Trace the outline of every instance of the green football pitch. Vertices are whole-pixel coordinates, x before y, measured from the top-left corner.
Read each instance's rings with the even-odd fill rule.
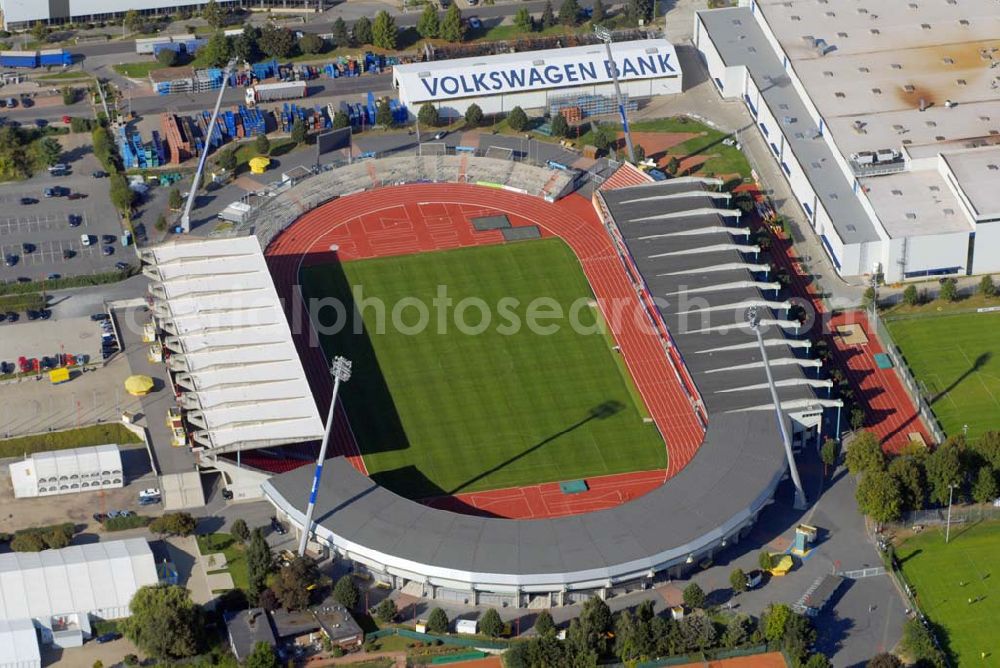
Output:
[[[953,666],[987,666],[1000,667],[1000,647],[997,642],[997,621],[1000,617],[1000,567],[996,556],[1000,549],[1000,524],[993,522],[968,528],[952,526],[951,541],[945,545],[943,532],[937,529],[928,530],[906,541],[896,552],[907,580],[916,593],[919,607],[930,620],[944,629],[948,648],[953,656]],[[985,661],[981,657],[982,652],[989,653]]]
[[[307,298],[337,297],[347,303],[346,313],[362,311],[363,331],[352,323],[320,337],[327,356],[344,355],[353,360],[353,375],[341,394],[368,471],[378,483],[413,499],[666,467],[666,448],[654,425],[643,421],[644,409],[606,334],[600,331],[592,291],[573,253],[561,240],[551,239],[307,267],[302,275]],[[533,303],[547,313],[557,304],[566,315],[577,302],[576,322],[597,333],[578,332],[567,320],[536,320],[542,326],[559,325],[553,334],[525,325]],[[483,313],[478,307],[459,308],[466,298],[481,299],[491,313],[491,323],[479,334],[455,326],[458,311],[468,326],[482,325]],[[443,285],[452,301],[451,309],[437,308],[434,301]],[[337,315],[330,309],[320,312],[319,322],[333,330]],[[427,306],[427,327],[416,333],[421,317],[416,301]],[[369,301],[373,297],[384,303],[384,319]],[[392,310],[397,310],[399,325],[393,326]],[[522,327],[509,327],[516,317]],[[533,300],[548,299],[545,307]]]
[[[968,436],[977,436],[987,431],[1000,429],[1000,313],[967,313],[963,314],[920,317],[885,321],[892,336],[904,356],[916,380],[924,385],[924,393],[947,435],[962,434],[963,425],[968,425]]]

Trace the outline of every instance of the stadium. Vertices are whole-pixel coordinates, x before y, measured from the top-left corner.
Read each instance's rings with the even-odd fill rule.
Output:
[[[794,450],[815,449],[841,403],[827,398],[829,386],[776,281],[718,180],[688,177],[655,183],[627,165],[584,198],[570,172],[494,157],[441,155],[369,160],[319,173],[279,193],[256,211],[239,253],[248,267],[266,259],[271,285],[260,287],[260,272],[225,274],[226,295],[210,303],[233,311],[223,328],[241,344],[216,351],[251,366],[244,383],[211,388],[188,376],[183,404],[200,420],[199,467],[222,471],[230,487],[259,487],[280,516],[301,532],[313,472],[306,457],[315,456],[315,425],[331,400],[330,357],[342,353],[354,361],[352,380],[342,386],[314,519],[314,538],[380,581],[415,595],[489,605],[551,606],[644,588],[661,578],[678,577],[745,536],[790,472],[767,375],[769,370]],[[436,283],[456,287],[454,297],[511,295],[523,301],[545,295],[561,305],[580,302],[581,322],[604,325],[605,336],[552,336],[382,335],[364,310],[360,337],[342,338],[313,307],[314,301],[346,296],[358,284],[390,302],[401,295],[420,296]],[[204,344],[206,332],[174,327],[172,300],[205,301],[186,288],[171,296],[172,272],[217,272],[235,252],[234,239],[176,242],[144,256],[161,327],[179,332],[169,345],[181,367],[186,347]],[[304,415],[298,371],[306,376],[315,405]],[[744,320],[751,306],[760,316],[760,341]],[[236,448],[225,434],[251,432]],[[284,307],[285,323],[272,321],[276,303]],[[295,345],[298,365],[292,364],[284,345]],[[291,422],[279,407],[299,410]]]

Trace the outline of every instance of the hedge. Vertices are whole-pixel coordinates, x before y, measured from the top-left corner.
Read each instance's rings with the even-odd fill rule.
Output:
[[[0,458],[17,457],[33,453],[107,444],[142,443],[141,439],[119,423],[107,423],[63,431],[59,431],[14,438],[0,441]]]
[[[55,290],[68,288],[92,286],[118,282],[135,274],[135,270],[131,265],[127,271],[116,271],[85,275],[73,276],[48,280],[44,283],[46,290]],[[40,287],[39,283],[34,282],[26,283],[11,282],[0,284],[0,295],[22,295],[30,293],[37,293]]]
[[[4,295],[0,290],[0,306],[0,310],[5,312],[10,311],[14,312],[32,310],[39,310],[45,308],[45,301],[40,293],[29,291],[25,293],[17,294],[8,294]],[[11,284],[14,285],[29,285],[27,284]],[[30,286],[33,291],[35,286]]]
[[[153,519],[152,517],[141,515],[134,515],[127,517],[118,517],[108,518],[104,520],[103,525],[104,529],[108,531],[120,531],[148,526]]]

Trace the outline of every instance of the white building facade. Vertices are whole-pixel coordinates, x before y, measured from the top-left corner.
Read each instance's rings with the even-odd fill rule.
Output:
[[[695,15],[694,42],[718,91],[725,98],[742,100],[788,182],[804,214],[840,275],[848,277],[880,272],[888,282],[937,276],[962,275],[1000,271],[1000,196],[988,183],[992,174],[995,183],[1000,145],[1000,101],[982,76],[991,64],[961,57],[979,38],[999,36],[994,4],[981,0],[960,6],[910,6],[918,12],[898,13],[884,0],[875,0],[856,11],[818,11],[814,1],[742,0],[739,8],[702,11]]]
[[[393,67],[393,83],[403,104],[415,114],[424,103],[432,103],[444,117],[459,117],[474,102],[487,114],[505,113],[518,106],[525,110],[547,108],[553,98],[577,95],[614,96],[613,68],[603,44],[596,45],[399,65]],[[631,100],[682,92],[682,74],[673,45],[664,39],[648,39],[613,43],[612,51],[623,94]]]
[[[9,467],[15,498],[26,498],[91,491],[102,489],[119,488],[124,485],[124,479],[121,455],[117,445],[105,445],[30,454],[24,461],[11,463]]]

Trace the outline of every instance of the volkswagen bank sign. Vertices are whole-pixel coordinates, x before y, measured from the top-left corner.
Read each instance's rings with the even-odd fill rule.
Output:
[[[616,43],[612,46],[614,65],[606,59],[606,50],[602,44],[590,46],[403,65],[394,67],[394,79],[404,98],[410,103],[437,102],[451,99],[535,91],[544,89],[605,84],[613,81],[613,66],[617,66],[619,79],[624,82],[643,79],[681,76],[673,46],[663,39]]]

